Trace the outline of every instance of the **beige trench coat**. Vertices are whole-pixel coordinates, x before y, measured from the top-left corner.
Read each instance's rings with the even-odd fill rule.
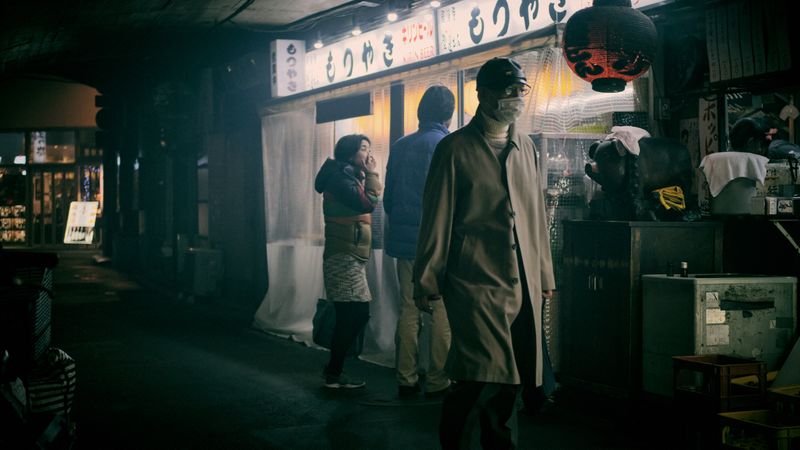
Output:
[[[448,364],[452,379],[511,384],[520,384],[512,346],[511,325],[521,308],[523,295],[516,251],[520,252],[534,317],[536,344],[536,385],[542,384],[542,291],[555,288],[543,194],[536,167],[533,144],[529,137],[512,129],[509,153],[506,162],[508,191],[503,181],[500,163],[483,136],[477,116],[466,126],[445,137],[437,146],[430,167],[423,198],[423,210],[414,271],[415,289],[414,296],[443,295],[452,333],[452,341]]]

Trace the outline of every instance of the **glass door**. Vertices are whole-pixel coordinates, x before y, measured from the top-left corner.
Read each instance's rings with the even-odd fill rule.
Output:
[[[78,201],[78,185],[75,167],[37,167],[32,170],[32,210],[31,245],[57,245],[62,244],[71,201]]]

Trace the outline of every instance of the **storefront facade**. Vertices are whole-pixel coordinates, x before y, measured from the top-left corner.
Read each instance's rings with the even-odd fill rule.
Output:
[[[6,80],[0,87],[0,96],[5,100],[0,110],[0,243],[5,246],[61,246],[68,242],[79,242],[83,245],[95,246],[101,242],[101,235],[83,227],[78,230],[81,238],[67,232],[72,203],[89,202],[95,206],[96,219],[102,218],[103,200],[103,149],[95,142],[95,98],[98,93],[94,88],[62,79],[30,77]]]
[[[416,107],[426,88],[435,84],[447,86],[457,97],[451,131],[466,125],[475,114],[478,103],[475,80],[479,66],[493,57],[514,57],[522,66],[533,89],[527,100],[527,109],[516,125],[531,136],[537,147],[547,201],[553,249],[557,267],[561,245],[561,219],[584,218],[593,187],[584,182],[583,171],[590,143],[606,136],[613,125],[634,125],[651,130],[651,78],[646,75],[629,84],[623,92],[611,94],[593,92],[590,85],[572,74],[562,55],[560,36],[568,15],[586,5],[575,3],[534,16],[537,21],[526,23],[525,16],[507,16],[491,14],[497,5],[515,2],[457,2],[435,10],[423,10],[411,19],[309,52],[304,59],[306,92],[275,99],[262,110],[262,126],[268,265],[270,288],[256,316],[256,324],[266,330],[296,335],[299,340],[309,341],[314,302],[296,302],[289,306],[282,300],[292,293],[294,298],[315,299],[324,295],[321,272],[323,229],[321,197],[313,191],[313,177],[326,158],[331,157],[335,142],[344,135],[358,132],[371,138],[371,147],[382,180],[392,142],[417,129]],[[365,348],[365,356],[391,365],[393,358],[393,332],[397,316],[396,277],[393,258],[383,256],[384,211],[379,206],[373,214],[373,253],[367,273],[375,300]],[[545,309],[545,327],[553,347],[557,347],[555,302]],[[273,93],[281,92],[281,56],[298,54],[274,50]],[[393,45],[409,33],[414,44],[405,49]],[[478,17],[484,25],[476,29],[469,21]],[[510,5],[510,11],[521,10],[518,2]],[[558,351],[552,351],[554,363],[558,363]],[[385,66],[380,70],[372,69],[372,64]],[[398,69],[397,62],[407,62]]]
[[[64,244],[71,202],[96,202],[102,206],[102,149],[94,144],[94,129],[41,129],[33,131],[0,132],[0,241],[5,245],[49,246]],[[100,235],[89,242],[89,244],[99,243]]]

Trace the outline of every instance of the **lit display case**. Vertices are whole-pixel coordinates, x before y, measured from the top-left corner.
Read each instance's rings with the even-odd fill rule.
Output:
[[[26,240],[26,216],[25,193],[26,173],[23,169],[16,167],[0,167],[0,242],[7,243],[24,243]]]
[[[13,205],[9,206],[0,206],[0,241],[7,243],[24,243],[26,239],[26,222],[25,215],[26,209],[25,205]]]

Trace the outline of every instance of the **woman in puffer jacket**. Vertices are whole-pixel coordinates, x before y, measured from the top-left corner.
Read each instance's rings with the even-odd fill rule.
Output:
[[[366,280],[366,263],[370,256],[371,240],[371,213],[377,204],[382,188],[376,169],[376,162],[369,152],[371,142],[367,136],[355,134],[342,137],[335,146],[333,159],[326,160],[316,176],[315,190],[323,195],[323,208],[325,220],[325,240],[323,270],[327,299],[335,303],[336,319],[329,360],[324,370],[325,388],[359,388],[365,385],[364,381],[348,377],[342,370],[346,353],[368,321],[371,296]]]

